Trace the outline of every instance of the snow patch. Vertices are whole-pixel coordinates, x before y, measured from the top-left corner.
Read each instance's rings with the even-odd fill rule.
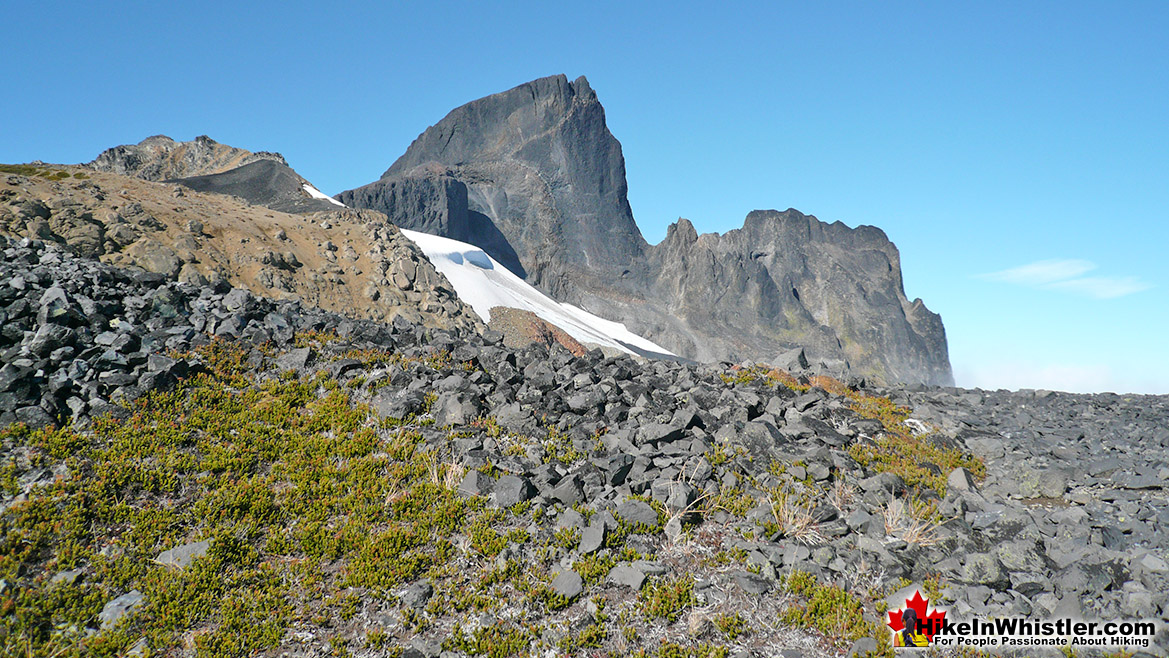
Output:
[[[466,303],[486,322],[490,322],[490,307],[501,306],[530,311],[542,319],[559,327],[578,341],[610,347],[632,354],[652,352],[673,356],[671,352],[656,344],[627,330],[624,324],[603,319],[573,305],[558,302],[548,297],[505,268],[476,246],[450,239],[403,229],[401,233],[419,246],[438,271],[448,279],[460,298]]]
[[[346,207],[344,204],[331,197],[327,196],[309,183],[304,183],[302,187],[312,198],[324,200],[340,207]]]

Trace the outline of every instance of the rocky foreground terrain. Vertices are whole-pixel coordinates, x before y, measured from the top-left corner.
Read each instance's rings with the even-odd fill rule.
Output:
[[[270,300],[218,280],[176,281],[75,256],[54,243],[25,239],[0,242],[0,654],[27,656],[365,656],[554,655],[777,656],[892,655],[882,612],[914,587],[957,614],[1150,618],[1161,620],[1161,636],[1136,656],[1164,656],[1169,649],[1169,579],[1166,498],[1169,397],[927,389],[876,389],[803,374],[796,354],[788,372],[753,364],[647,362],[544,345],[509,346],[500,332],[420,325],[401,313],[389,323],[354,320],[292,300]]]

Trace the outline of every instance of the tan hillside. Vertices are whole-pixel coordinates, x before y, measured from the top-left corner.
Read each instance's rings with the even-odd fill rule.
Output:
[[[456,296],[448,281],[430,265],[424,254],[378,211],[344,209],[300,215],[282,213],[229,196],[196,192],[187,188],[74,166],[44,165],[0,165],[0,234],[60,242],[76,253],[120,266],[137,267],[191,282],[222,280],[274,299],[298,299],[307,304],[356,317],[387,321],[400,316],[431,327],[481,329],[479,317]]]

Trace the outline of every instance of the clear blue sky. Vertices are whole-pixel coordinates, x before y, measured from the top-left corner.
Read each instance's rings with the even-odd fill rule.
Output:
[[[419,133],[458,104],[549,74],[587,75],[607,111],[610,128],[624,146],[633,212],[648,240],[656,243],[679,215],[692,219],[701,233],[736,228],[750,209],[794,207],[828,221],[881,226],[900,248],[907,294],[942,314],[959,385],[1169,393],[1169,38],[1169,5],[1163,2],[845,3],[591,3],[574,10],[547,3],[335,3],[329,7],[297,3],[57,3],[11,3],[0,28],[5,64],[0,161],[85,162],[107,147],[161,133],[185,140],[200,134],[247,149],[281,151],[298,171],[330,194],[376,179]]]

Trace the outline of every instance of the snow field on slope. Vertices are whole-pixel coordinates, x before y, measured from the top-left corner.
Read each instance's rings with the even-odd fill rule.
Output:
[[[310,184],[304,182],[303,188],[312,198],[324,200],[340,207],[346,207],[344,204],[326,195]]]
[[[624,324],[603,319],[575,306],[555,301],[533,287],[505,268],[476,246],[447,238],[402,229],[401,233],[420,247],[437,270],[446,276],[460,298],[466,303],[486,322],[490,322],[490,307],[501,306],[530,311],[542,319],[560,328],[580,342],[612,347],[631,354],[637,353],[631,347],[646,351],[672,355],[668,350],[627,330]]]

